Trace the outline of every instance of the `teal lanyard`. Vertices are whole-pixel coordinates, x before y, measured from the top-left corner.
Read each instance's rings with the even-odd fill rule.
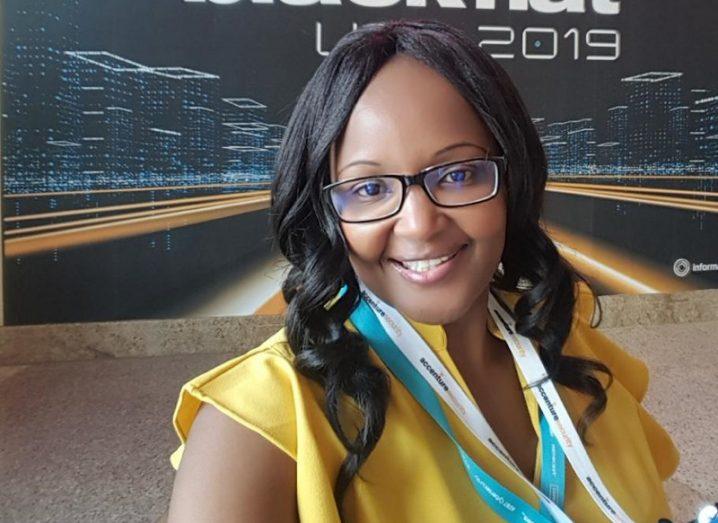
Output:
[[[539,511],[502,485],[477,465],[465,451],[458,442],[435,393],[388,335],[368,304],[361,298],[359,303],[350,316],[351,322],[368,342],[385,364],[444,431],[454,443],[458,450],[465,468],[476,491],[493,511],[505,520],[511,522],[527,522],[550,523],[554,521],[543,502]],[[540,417],[542,458],[541,483],[540,488],[559,508],[563,508],[565,485],[565,457],[557,439],[550,429],[542,413]]]

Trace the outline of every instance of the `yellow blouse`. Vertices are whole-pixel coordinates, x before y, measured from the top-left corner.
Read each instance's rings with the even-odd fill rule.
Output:
[[[208,402],[236,421],[264,436],[297,462],[297,500],[302,523],[339,522],[332,488],[345,451],[323,413],[323,391],[319,385],[296,372],[292,365],[293,356],[283,328],[255,349],[225,362],[187,382],[182,386],[172,420],[181,443],[169,460],[177,470],[188,434],[201,402]],[[346,522],[501,522],[475,491],[465,471],[455,445],[371,350],[370,359],[391,377],[391,393],[385,427],[378,444],[350,484],[344,500]],[[606,410],[589,426],[587,452],[607,487],[633,521],[654,523],[661,517],[671,518],[662,483],[675,471],[680,456],[669,435],[640,404],[649,384],[646,364],[628,354],[598,330],[589,327],[594,307],[589,290],[581,283],[576,314],[563,354],[599,359],[613,371],[614,383],[609,389]],[[443,407],[460,444],[483,469],[515,493],[539,508],[538,499],[528,486],[477,441],[448,407]],[[575,521],[592,523],[606,520],[567,462],[564,511]],[[471,393],[449,355],[443,327],[410,321],[472,400]],[[557,384],[559,392],[575,424],[590,398]],[[540,438],[538,406],[530,390],[525,392],[525,399],[536,434]],[[343,427],[356,426],[360,419],[353,402],[347,399]],[[540,484],[541,444],[537,445],[534,483]],[[502,296],[512,307],[519,295],[505,292]],[[501,333],[489,318],[489,330],[500,339]]]

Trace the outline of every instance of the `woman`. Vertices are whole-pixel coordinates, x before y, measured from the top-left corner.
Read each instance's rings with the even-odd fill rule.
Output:
[[[279,152],[272,192],[272,221],[279,247],[292,266],[282,288],[287,307],[285,327],[257,348],[193,379],[182,388],[173,422],[183,444],[171,458],[177,472],[169,514],[169,521],[413,521],[654,521],[671,516],[661,484],[677,467],[678,454],[669,436],[640,405],[648,380],[645,365],[628,355],[591,325],[596,299],[586,282],[562,259],[539,223],[548,168],[539,138],[512,81],[495,61],[457,30],[436,21],[395,21],[365,25],[343,37],[322,63],[298,100]],[[533,351],[555,386],[533,382],[518,356]],[[423,350],[419,366],[399,368],[388,351]],[[553,408],[570,416],[568,433],[552,416]],[[477,436],[480,410],[490,441]],[[553,390],[561,397],[552,404],[541,395]],[[520,340],[530,340],[539,351],[521,349]],[[423,371],[425,380],[410,382]]]

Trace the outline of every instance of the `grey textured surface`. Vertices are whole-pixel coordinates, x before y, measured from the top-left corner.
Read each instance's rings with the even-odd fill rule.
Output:
[[[52,361],[68,361],[86,359],[156,356],[173,354],[222,353],[246,350],[265,339],[279,329],[283,318],[277,315],[262,316],[224,316],[159,320],[136,320],[116,322],[75,323],[4,327],[0,328],[0,365],[19,365]],[[615,295],[601,297],[604,313],[602,327],[607,328],[637,325],[718,321],[718,288],[669,294]]]
[[[656,293],[634,295],[620,294],[603,296],[599,299],[604,307],[605,316],[602,324],[603,328],[623,327],[634,325],[653,325],[698,322],[706,322],[718,320],[718,289],[705,289],[666,294]]]
[[[718,502],[718,440],[715,429],[718,418],[718,389],[717,385],[718,351],[718,321],[657,325],[639,325],[602,329],[606,334],[648,364],[650,373],[649,389],[644,402],[650,413],[667,428],[681,453],[681,462],[668,487],[675,513],[685,515],[680,521],[691,519],[706,502]]]
[[[111,358],[0,367],[0,522],[154,522],[166,508],[174,476],[168,457],[179,443],[170,422],[180,385],[187,380],[242,351],[231,353],[178,354],[166,356]],[[651,383],[645,403],[650,412],[668,429],[683,454],[679,469],[667,485],[677,522],[692,520],[703,503],[718,501],[718,450],[713,429],[717,413],[718,393],[714,383],[718,361],[718,321],[653,325],[602,329],[626,349],[647,361],[651,372]]]
[[[275,315],[258,315],[154,320],[132,320],[117,322],[96,322],[0,327],[0,365],[18,365],[56,361],[66,361],[111,358],[159,356],[172,354],[223,353],[248,350],[277,331],[282,326],[282,317]]]
[[[0,522],[153,522],[165,511],[170,495],[174,472],[169,461],[169,455],[179,444],[170,421],[181,384],[200,372],[232,356],[228,354],[199,354],[168,357],[128,358],[54,363],[1,368],[0,375]]]

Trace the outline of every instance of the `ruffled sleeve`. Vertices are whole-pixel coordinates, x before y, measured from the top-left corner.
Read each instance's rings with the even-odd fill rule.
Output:
[[[648,389],[649,377],[648,367],[643,361],[627,352],[599,329],[591,327],[595,306],[590,289],[582,281],[578,287],[576,310],[574,322],[567,347],[582,354],[575,354],[601,361],[611,370],[614,380],[621,384],[635,400],[637,415],[644,430],[646,441],[653,457],[660,477],[664,481],[675,472],[680,458],[679,453],[669,434],[646,410],[641,404]]]
[[[260,346],[244,354],[229,360],[194,378],[182,386],[172,419],[173,425],[181,443],[169,458],[174,469],[178,469],[190,429],[202,402],[210,404],[239,423],[262,435],[295,460],[297,455],[296,438],[296,418],[294,401],[300,394],[289,354],[279,339],[284,334],[280,331]]]
[[[610,368],[614,376],[631,394],[638,402],[642,402],[648,388],[649,376],[647,365],[641,360],[623,349],[599,329],[591,326],[595,314],[597,314],[591,291],[584,283],[579,282],[576,304],[576,311],[572,328],[572,336],[593,353],[595,357]]]

